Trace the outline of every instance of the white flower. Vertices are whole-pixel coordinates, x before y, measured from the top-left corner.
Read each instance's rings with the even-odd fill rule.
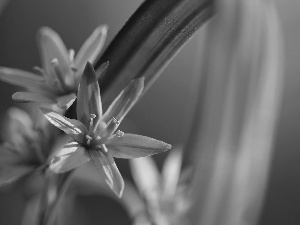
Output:
[[[36,71],[39,75],[34,73],[12,68],[0,67],[0,80],[7,82],[11,84],[26,88],[28,90],[24,92],[18,92],[13,95],[13,99],[20,102],[37,102],[45,104],[53,104],[62,109],[66,109],[73,103],[76,98],[76,92],[77,92],[81,74],[87,61],[93,63],[101,50],[104,44],[108,27],[99,25],[83,45],[74,59],[74,50],[67,50],[63,42],[57,33],[48,27],[44,27],[39,30],[37,37],[42,63],[42,68],[34,67]],[[107,67],[108,63],[104,63],[101,70],[103,70]]]

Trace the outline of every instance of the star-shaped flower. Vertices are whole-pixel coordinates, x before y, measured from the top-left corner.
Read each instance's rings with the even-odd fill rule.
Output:
[[[160,174],[153,160],[149,157],[130,160],[130,166],[134,181],[139,191],[141,199],[145,206],[145,212],[142,211],[137,215],[135,224],[154,224],[171,225],[179,224],[181,225],[186,224],[186,211],[189,206],[188,190],[184,179],[187,179],[189,174],[185,174],[180,177],[182,157],[181,151],[177,149],[171,151],[163,164],[162,173]],[[184,171],[188,173],[188,170]],[[179,177],[181,178],[179,182]]]
[[[50,122],[74,139],[66,145],[56,154],[51,163],[50,169],[57,173],[62,173],[73,169],[91,160],[95,163],[98,168],[103,169],[106,181],[110,188],[121,198],[124,187],[124,181],[114,161],[113,157],[120,158],[134,158],[141,157],[163,152],[171,148],[169,144],[148,137],[132,134],[125,134],[120,131],[116,131],[120,123],[128,112],[136,102],[143,90],[144,84],[144,77],[130,82],[128,86],[121,92],[103,115],[102,110],[100,91],[95,72],[91,64],[88,62],[82,75],[78,91],[77,100],[77,120],[67,118],[49,108],[41,107],[42,111]]]
[[[2,136],[5,141],[4,143],[0,145],[0,186],[10,183],[30,173],[43,171],[48,166],[48,157],[55,148],[54,148],[56,141],[54,132],[43,124],[42,123],[38,125],[34,124],[29,115],[23,110],[16,108],[11,108],[8,112],[8,120],[5,128],[5,132],[2,132]]]
[[[66,109],[75,101],[78,88],[79,81],[86,62],[89,61],[93,63],[104,45],[107,30],[107,26],[99,26],[84,43],[74,59],[74,50],[67,50],[63,42],[57,33],[48,27],[44,27],[39,30],[37,37],[43,68],[35,67],[34,68],[38,74],[12,68],[0,67],[0,80],[25,88],[27,92],[17,92],[12,96],[14,100],[21,102],[38,102],[46,104],[53,104],[62,109]],[[108,63],[104,63],[100,69],[105,70]]]

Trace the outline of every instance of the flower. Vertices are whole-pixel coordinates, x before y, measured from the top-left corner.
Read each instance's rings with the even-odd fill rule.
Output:
[[[3,139],[5,139],[4,143],[0,145],[0,186],[11,183],[24,176],[31,173],[44,171],[48,164],[48,157],[54,149],[55,143],[54,137],[55,133],[51,132],[44,124],[34,124],[29,115],[23,110],[16,108],[11,108],[8,112],[8,122],[4,132],[2,132]]]
[[[87,162],[91,159],[99,169],[103,168],[106,182],[119,198],[121,197],[124,187],[124,181],[114,161],[113,157],[120,158],[132,158],[141,157],[163,152],[171,148],[169,144],[148,137],[132,134],[125,134],[120,131],[116,131],[120,123],[128,112],[136,102],[143,90],[144,84],[144,78],[131,81],[127,87],[121,92],[103,115],[101,102],[100,91],[95,72],[91,64],[88,62],[82,75],[78,91],[77,100],[77,116],[78,120],[70,119],[63,116],[51,109],[43,107],[40,108],[48,120],[74,139],[64,146],[55,156],[51,162],[50,166],[50,170],[57,173],[62,173],[73,169]]]
[[[182,156],[181,151],[175,149],[170,152],[164,163],[161,175],[151,157],[145,157],[143,158],[130,160],[130,168],[136,185],[139,191],[141,199],[145,206],[145,212],[141,211],[136,216],[136,224],[151,224],[172,225],[179,224],[181,225],[186,224],[186,212],[189,206],[188,199],[189,201],[187,187],[184,179],[189,178],[184,173],[179,182],[181,168]],[[189,172],[187,169],[185,172]]]
[[[37,37],[39,48],[41,54],[42,64],[43,68],[35,67],[34,68],[38,74],[16,69],[4,67],[0,67],[0,80],[19,86],[26,88],[27,92],[18,92],[13,94],[12,98],[17,101],[22,102],[37,102],[47,104],[53,104],[62,109],[66,109],[73,103],[76,98],[76,94],[82,72],[87,61],[94,62],[94,61],[103,47],[105,41],[107,30],[107,26],[99,26],[85,42],[79,51],[76,57],[74,59],[74,50],[70,50],[68,52],[63,42],[57,33],[48,27],[44,27],[39,30]],[[100,71],[104,71],[108,64],[109,63],[105,63],[101,66]]]

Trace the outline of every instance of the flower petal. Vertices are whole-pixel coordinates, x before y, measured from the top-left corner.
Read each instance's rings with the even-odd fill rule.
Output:
[[[100,120],[106,123],[108,123],[113,117],[116,119],[120,122],[121,122],[128,112],[136,102],[143,90],[144,86],[144,77],[135,80],[132,80],[128,85],[116,98],[109,107],[103,116],[104,117]]]
[[[102,49],[104,45],[107,34],[107,26],[103,25],[98,27],[97,27],[91,35],[85,42],[80,49],[74,61],[74,65],[77,70],[78,70],[78,74],[82,75],[81,74],[85,66],[87,61],[91,62],[93,64],[95,60],[99,54]]]
[[[96,121],[100,119],[102,115],[102,107],[100,95],[100,89],[97,81],[96,78],[95,72],[92,66],[88,61],[87,63],[81,78],[80,84],[78,89],[77,102],[77,117],[79,121],[80,121],[88,127],[89,127],[91,117],[91,113],[96,115],[95,121],[96,119]]]
[[[4,143],[6,144],[0,144],[0,166],[7,167],[7,166],[16,165],[20,164],[20,154],[12,145]]]
[[[40,76],[36,75],[36,74],[21,70],[17,69],[10,68],[4,67],[0,67],[0,80],[11,84],[30,89],[30,90],[35,89],[42,89],[46,87],[45,80]]]
[[[45,70],[46,74],[50,77],[47,77],[51,84],[55,78],[56,78],[54,69],[50,62],[54,59],[57,59],[60,66],[60,67],[62,74],[67,74],[69,70],[69,59],[68,52],[63,42],[60,37],[55,31],[50,28],[46,27],[44,27],[39,30],[37,37],[41,57],[42,61],[42,65]]]
[[[145,158],[134,159],[130,160],[130,168],[133,178],[138,189],[140,193],[146,197],[148,201],[149,201],[153,204],[152,205],[156,203],[158,199],[159,192],[160,186],[160,175],[158,170],[153,159],[150,157],[143,157]]]
[[[0,187],[11,183],[15,181],[21,177],[33,171],[34,169],[34,167],[22,166],[16,166],[18,165],[11,167],[4,167],[6,168],[0,167]]]
[[[173,196],[175,193],[181,169],[182,159],[182,153],[181,151],[176,149],[171,151],[165,161],[162,169],[162,173],[164,189],[164,194],[168,196]]]
[[[103,168],[105,174],[105,178],[106,182],[108,185],[119,198],[122,196],[124,188],[124,181],[114,161],[113,157],[106,153],[99,150],[90,150],[89,152],[90,154],[92,159],[98,168],[101,169]]]
[[[116,136],[110,139],[105,143],[106,145],[113,157],[120,158],[135,158],[153,155],[154,154],[161,153],[170,149],[171,147],[172,146],[164,142],[151,138],[144,136],[132,134],[124,134],[124,135],[120,137]]]
[[[70,93],[72,94],[65,95],[61,97],[57,98],[57,106],[60,108],[65,110],[69,108],[73,103],[76,99],[77,97],[74,93]]]
[[[105,75],[106,72],[108,68],[109,64],[108,60],[107,62],[101,64],[101,66],[97,69],[96,78],[98,80],[99,80],[101,76]]]
[[[44,114],[47,119],[55,126],[62,130],[68,135],[70,136],[78,142],[83,143],[85,139],[85,136],[87,133],[86,127],[79,121],[72,119],[67,118],[59,114],[51,109],[43,107],[40,107],[40,109]]]
[[[24,144],[24,142],[25,144],[29,137],[32,137],[36,135],[36,134],[33,128],[34,127],[32,119],[30,117],[25,111],[15,107],[13,107],[8,110],[8,118],[6,121],[5,128],[6,132],[2,132],[2,136],[5,141],[9,143],[13,143],[15,147],[16,146],[20,146],[22,149]]]
[[[47,96],[40,93],[26,92],[17,92],[12,95],[12,99],[18,102],[24,103],[31,102],[37,102],[42,103],[51,104],[55,103],[54,99],[51,98]]]
[[[78,167],[82,165],[90,160],[90,157],[87,151],[84,147],[80,146],[77,142],[72,141],[65,145],[56,155],[51,161],[51,163],[49,167],[51,171],[55,172],[56,173],[63,173],[69,171]]]

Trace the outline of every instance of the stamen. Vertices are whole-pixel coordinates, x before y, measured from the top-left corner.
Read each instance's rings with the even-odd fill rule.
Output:
[[[69,52],[69,60],[72,64],[74,60],[75,53],[74,49],[70,49]]]
[[[123,132],[119,130],[116,132],[116,136],[119,137],[123,137],[124,136],[124,132]]]
[[[34,65],[33,70],[40,75],[44,76],[45,78],[46,74],[45,71],[43,71],[45,70],[37,66],[35,66]]]
[[[119,121],[114,117],[113,116],[112,121],[115,125],[119,126],[120,122],[121,121]]]
[[[60,69],[58,60],[55,57],[51,62],[52,65],[56,73],[56,76],[61,84],[61,85],[63,89],[67,89],[65,82],[65,77],[62,73]]]
[[[120,121],[118,121],[114,116],[109,122],[107,126],[106,132],[106,136],[109,137],[115,132],[118,127],[120,123]]]
[[[87,144],[89,145],[92,139],[92,137],[88,135],[85,136],[87,140]]]
[[[108,153],[108,150],[104,144],[102,144],[101,147],[105,153]]]
[[[90,114],[90,120],[89,129],[89,133],[94,133],[94,126],[93,122],[96,117],[96,115],[94,114]]]

